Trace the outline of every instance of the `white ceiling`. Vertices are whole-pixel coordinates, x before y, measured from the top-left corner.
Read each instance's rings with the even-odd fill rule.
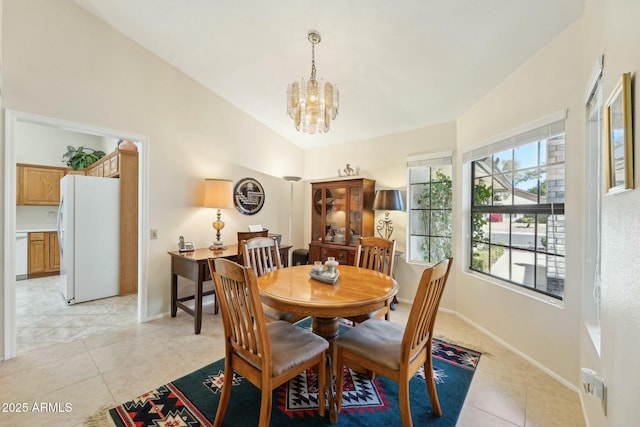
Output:
[[[168,62],[285,138],[305,149],[380,136],[454,120],[582,14],[583,0],[279,0],[74,0],[80,5],[119,31]],[[286,88],[288,83],[310,75],[311,49],[307,34],[311,28],[321,33],[322,41],[316,48],[317,77],[337,84],[340,92],[340,111],[329,133],[310,135],[298,133],[286,113]]]

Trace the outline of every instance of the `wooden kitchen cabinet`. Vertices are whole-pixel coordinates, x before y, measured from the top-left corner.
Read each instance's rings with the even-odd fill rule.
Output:
[[[49,263],[48,267],[50,272],[60,272],[60,250],[57,233],[55,232],[49,232],[48,235],[49,247],[47,252],[49,259]]]
[[[99,161],[90,166],[86,168],[85,173],[87,176],[91,176],[104,177],[104,163],[101,161]]]
[[[309,263],[318,260],[324,262],[329,257],[334,257],[339,263],[353,265],[355,260],[355,253],[359,238],[374,236],[374,212],[372,208],[376,181],[364,178],[316,182],[312,182],[312,217],[311,226],[312,234],[309,246]]]
[[[137,162],[137,152],[121,150],[115,150],[115,151],[104,157],[95,163],[86,168],[86,175],[90,176],[109,177],[120,177],[121,173],[121,165],[124,161],[125,165],[132,155],[136,157],[136,164]]]
[[[65,174],[67,168],[24,164],[17,164],[17,205],[56,206],[59,204],[60,194],[60,180]]]
[[[38,274],[42,274],[46,272],[45,259],[46,259],[45,252],[45,232],[39,232],[37,233],[28,233],[28,274],[30,277]]]
[[[59,274],[60,266],[60,260],[59,245],[56,232],[30,232],[28,235],[28,273],[29,277],[37,277],[41,276]]]

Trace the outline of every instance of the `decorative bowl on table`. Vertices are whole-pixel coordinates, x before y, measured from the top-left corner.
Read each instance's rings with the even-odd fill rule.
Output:
[[[312,278],[327,284],[333,284],[337,283],[339,276],[339,271],[336,269],[332,272],[326,269],[319,271],[312,268],[309,272],[309,274]]]

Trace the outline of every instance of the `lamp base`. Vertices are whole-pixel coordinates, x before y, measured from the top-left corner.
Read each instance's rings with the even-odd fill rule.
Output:
[[[394,230],[393,221],[389,217],[389,211],[385,211],[384,215],[385,215],[384,219],[380,219],[376,229],[381,237],[389,241]]]
[[[222,241],[215,241],[211,246],[210,244],[209,249],[215,251],[227,250],[227,246],[224,245]]]

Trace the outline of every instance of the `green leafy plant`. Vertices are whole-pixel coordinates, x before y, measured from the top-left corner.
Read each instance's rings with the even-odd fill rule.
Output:
[[[477,206],[488,205],[491,199],[493,193],[492,186],[488,186],[484,184],[480,183],[474,186],[474,205]],[[473,214],[472,220],[473,240],[480,242],[488,242],[483,230],[483,227],[488,223],[483,214]]]
[[[82,170],[99,160],[105,156],[105,152],[88,147],[79,146],[77,149],[72,146],[67,146],[67,151],[63,156],[62,161],[68,166],[75,170]]]
[[[420,248],[424,261],[436,262],[442,259],[450,257],[452,252],[451,241],[451,227],[452,183],[451,178],[440,169],[435,171],[435,175],[430,185],[425,185],[422,191],[417,197],[418,205],[430,208],[423,210],[421,216],[422,226],[425,233],[431,235],[431,237],[426,236],[421,240]],[[442,236],[436,238],[434,235]]]

